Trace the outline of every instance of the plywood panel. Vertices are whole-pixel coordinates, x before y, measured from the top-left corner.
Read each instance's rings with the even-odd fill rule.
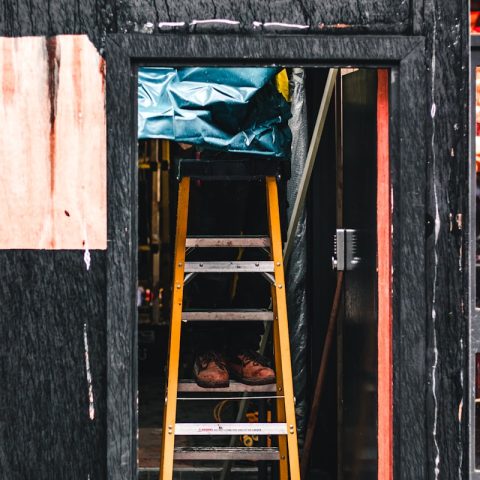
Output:
[[[0,187],[0,249],[106,249],[106,137],[104,61],[85,35],[69,36],[0,38]]]

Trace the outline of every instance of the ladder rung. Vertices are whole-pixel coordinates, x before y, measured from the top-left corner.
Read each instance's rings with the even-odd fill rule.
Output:
[[[222,388],[206,388],[198,386],[194,380],[180,380],[178,384],[178,392],[181,393],[245,393],[243,392],[252,393],[276,393],[276,384],[251,386],[240,383],[241,382],[230,381],[230,386]]]
[[[186,239],[186,248],[211,248],[217,247],[248,248],[252,247],[259,248],[263,248],[270,247],[270,241],[269,237],[259,236],[255,237],[235,236],[228,237],[190,237]]]
[[[215,272],[219,273],[226,272],[224,273],[241,272],[253,272],[258,273],[263,272],[274,273],[274,266],[273,261],[206,261],[202,262],[185,262],[185,273]]]
[[[287,427],[285,423],[177,423],[175,426],[175,435],[260,435],[287,435]]]
[[[174,460],[238,460],[261,461],[276,461],[280,459],[278,448],[274,447],[241,447],[237,448],[233,447],[176,447],[174,450]]]
[[[186,311],[182,312],[182,320],[185,321],[273,321],[273,312],[266,310],[227,310],[223,311]]]

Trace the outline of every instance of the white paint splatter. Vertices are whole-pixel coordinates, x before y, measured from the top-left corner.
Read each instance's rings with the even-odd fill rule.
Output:
[[[433,436],[435,452],[435,480],[438,480],[440,472],[440,452],[437,437],[438,415],[438,402],[436,388],[436,372],[438,364],[438,355],[436,325],[436,285],[438,269],[438,260],[437,245],[441,223],[439,213],[438,194],[436,186],[436,162],[435,139],[435,117],[436,113],[435,94],[436,54],[436,35],[437,31],[436,8],[436,4],[434,0],[432,3],[433,11],[432,51],[431,88],[431,107],[432,129],[431,145],[432,151],[432,171],[435,207],[435,243],[434,247],[435,251],[434,256],[435,261],[434,268],[432,303],[432,320],[434,361],[432,367],[432,391],[434,403],[434,415]]]
[[[277,22],[267,22],[263,23],[263,26],[267,28],[272,27],[280,27],[296,29],[303,30],[308,29],[311,27],[309,25],[301,24],[296,24]]]
[[[88,324],[84,323],[84,339],[85,359],[85,363],[86,373],[88,388],[89,410],[89,418],[93,421],[95,417],[94,398],[93,389],[92,378],[89,359],[89,351],[87,331],[87,325]]]
[[[90,268],[91,262],[91,258],[89,250],[86,248],[84,252],[84,261],[86,266],[87,272]]]
[[[458,436],[458,447],[460,458],[459,457],[458,476],[459,480],[462,480],[463,456],[462,422],[463,408],[463,395],[462,393],[462,398],[459,405],[458,418],[459,425]],[[460,379],[461,391],[463,392],[464,388],[464,374],[462,369],[460,372]],[[464,354],[464,343],[462,338],[460,338],[460,347],[462,359]]]
[[[434,402],[434,415],[433,436],[436,455],[435,456],[435,479],[437,480],[439,478],[440,468],[440,454],[437,436],[438,414],[438,403],[436,391],[436,371],[438,364],[438,350],[437,346],[436,323],[436,314],[435,307],[432,308],[433,338],[434,362],[432,368],[432,390]],[[437,266],[438,259],[435,253],[435,265]],[[435,272],[434,279],[436,282],[436,267]],[[435,295],[435,289],[434,291],[434,297]]]
[[[173,27],[183,27],[186,25],[185,22],[159,22],[158,27],[161,29]]]
[[[146,22],[140,30],[141,33],[153,33],[155,25],[151,22]]]
[[[239,25],[240,23],[239,21],[227,19],[210,19],[198,20],[194,19],[190,24],[192,26],[203,24],[214,24],[235,25]]]
[[[88,240],[86,224],[83,225],[84,235],[84,262],[86,266],[86,270],[89,271],[91,264],[91,257],[90,252],[88,246]]]

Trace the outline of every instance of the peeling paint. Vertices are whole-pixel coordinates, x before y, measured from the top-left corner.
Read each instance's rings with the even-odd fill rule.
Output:
[[[90,248],[106,249],[106,124],[105,101],[105,63],[86,35],[61,35],[53,37],[0,38],[0,185],[0,249],[82,249],[83,223],[87,228]]]

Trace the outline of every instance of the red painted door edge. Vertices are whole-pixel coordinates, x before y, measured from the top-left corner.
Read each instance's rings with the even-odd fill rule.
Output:
[[[389,70],[382,69],[378,71],[377,104],[377,257],[378,279],[378,480],[393,480],[393,368],[392,345],[392,260],[391,197],[389,151]]]

